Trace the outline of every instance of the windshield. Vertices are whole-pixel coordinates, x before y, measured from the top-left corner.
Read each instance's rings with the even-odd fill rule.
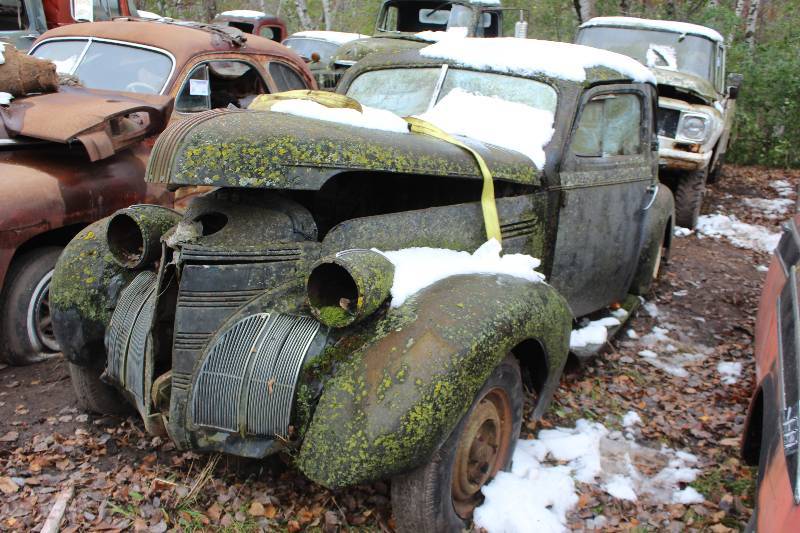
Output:
[[[438,0],[424,1],[416,0],[408,1],[399,0],[385,4],[379,18],[378,31],[416,33],[424,31],[445,31],[452,28],[470,28],[474,25],[473,18],[475,9],[468,5]],[[481,19],[482,27],[487,28],[491,26],[493,22],[489,13],[484,13]]]
[[[580,30],[577,39],[578,44],[601,48],[629,56],[652,68],[660,68],[689,73],[713,82],[715,45],[711,40],[699,36],[662,31],[641,29],[630,29],[613,27],[588,27]]]
[[[423,113],[453,90],[458,89],[481,96],[496,97],[508,101],[522,104],[555,114],[557,102],[557,94],[554,88],[547,84],[539,81],[499,74],[450,68],[446,70],[444,80],[439,81],[444,68],[418,68],[388,69],[365,72],[353,81],[346,94],[364,105],[391,111],[400,116],[409,116]]]
[[[298,38],[288,38],[282,44],[293,50],[307,61],[310,61],[312,54],[317,53],[320,57],[319,62],[324,63],[328,63],[333,55],[339,47],[339,44],[327,42],[317,39],[296,37]]]
[[[45,41],[31,53],[36,57],[52,60],[56,65],[58,73],[71,74],[77,77],[82,85],[89,88],[155,94],[162,92],[172,70],[172,59],[163,52],[115,43],[75,39],[71,40]]]

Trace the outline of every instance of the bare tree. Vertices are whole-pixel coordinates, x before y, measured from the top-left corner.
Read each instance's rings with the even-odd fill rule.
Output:
[[[756,33],[758,29],[759,15],[761,0],[750,0],[750,3],[747,15],[745,38],[745,41],[751,50],[754,49]]]
[[[734,8],[735,15],[737,18],[741,18],[743,14],[744,9],[746,0],[736,0],[735,9]]]
[[[620,7],[620,11],[622,15],[629,15],[630,13],[630,5],[629,0],[620,0],[619,7]]]
[[[595,16],[595,0],[573,0],[574,5],[578,19],[579,23],[583,23],[584,22]]]
[[[300,24],[303,30],[310,30],[315,29],[311,19],[309,14],[307,5],[306,0],[295,0],[296,11],[299,19]]]
[[[333,17],[337,10],[338,6],[338,0],[322,0],[323,20],[324,25],[326,30],[333,30]]]

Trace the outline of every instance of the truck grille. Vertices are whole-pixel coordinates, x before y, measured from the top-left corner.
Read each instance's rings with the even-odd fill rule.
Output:
[[[192,392],[191,405],[192,420],[198,426],[253,435],[286,435],[288,431],[297,377],[306,354],[320,327],[319,323],[312,318],[292,315],[259,313],[239,320],[212,343],[203,360]]]
[[[677,134],[678,123],[680,118],[680,112],[676,110],[662,107],[658,107],[657,115],[658,135],[671,138],[675,138]]]

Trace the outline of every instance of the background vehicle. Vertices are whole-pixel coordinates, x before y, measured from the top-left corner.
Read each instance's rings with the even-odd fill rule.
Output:
[[[800,376],[798,362],[798,315],[800,308],[798,293],[798,270],[800,259],[800,217],[796,217],[785,224],[784,232],[771,263],[763,290],[757,316],[755,341],[756,383],[744,430],[742,454],[747,463],[759,467],[755,510],[748,530],[752,531],[775,532],[795,531],[800,520],[800,497],[798,451],[800,404]]]
[[[440,32],[451,31],[467,37],[499,37],[512,34],[518,37],[524,37],[527,27],[526,23],[520,22],[510,31],[505,28],[503,17],[505,11],[510,9],[519,14],[521,22],[525,10],[500,7],[500,3],[463,1],[443,2],[435,0],[384,0],[377,18],[375,33],[372,37],[352,41],[340,47],[333,56],[331,68],[340,76],[351,66],[361,59],[372,53],[423,47],[428,45],[434,40],[432,36],[418,35],[422,32]]]
[[[289,446],[298,447],[297,466],[312,479],[331,488],[391,477],[395,513],[405,529],[456,531],[481,499],[481,486],[509,464],[522,421],[523,383],[536,393],[535,417],[541,416],[551,399],[567,357],[573,319],[621,301],[631,310],[652,282],[672,230],[672,195],[657,182],[653,137],[655,88],[649,71],[629,58],[568,44],[523,40],[462,40],[459,50],[487,50],[499,64],[477,70],[451,59],[424,57],[416,50],[367,58],[347,74],[337,91],[372,105],[409,116],[469,89],[471,102],[501,96],[474,121],[485,131],[487,115],[512,106],[511,121],[524,110],[531,132],[555,128],[552,137],[529,138],[531,154],[459,136],[492,170],[484,176],[472,152],[442,136],[408,131],[403,120],[383,112],[380,127],[362,127],[275,111],[219,111],[196,116],[168,129],[157,141],[146,179],[172,188],[205,184],[219,188],[194,200],[185,213],[162,216],[161,209],[135,205],[86,229],[104,237],[90,242],[77,235],[59,261],[53,281],[55,329],[70,365],[76,392],[86,408],[104,411],[121,391],[137,407],[149,431],[167,433],[180,447],[262,457]],[[541,257],[548,284],[502,274],[461,274],[435,281],[395,307],[388,300],[396,267],[376,251],[423,247],[473,251],[487,240],[488,225],[480,198],[492,183],[504,251]],[[357,101],[315,91],[299,107],[321,109],[333,99],[357,114]],[[539,75],[536,60],[564,52],[570,60],[562,79],[550,69]],[[503,64],[513,50],[531,60],[523,74]],[[85,268],[95,273],[96,282],[75,293]],[[480,106],[469,105],[458,115],[473,115]],[[382,126],[391,118],[399,127]],[[122,289],[109,295],[107,285]]]
[[[677,225],[694,229],[701,207],[707,179],[716,179],[721,169],[730,135],[741,76],[732,74],[726,79],[725,66],[725,48],[722,36],[713,29],[688,23],[620,17],[598,17],[585,22],[578,30],[576,43],[606,49],[633,57],[652,69],[658,80],[659,108],[658,114],[661,178],[675,193]]]
[[[0,153],[0,305],[0,356],[11,364],[26,364],[39,359],[43,353],[57,352],[59,347],[53,334],[49,304],[49,285],[56,259],[66,243],[82,228],[126,205],[143,202],[169,204],[172,198],[164,187],[145,183],[142,179],[149,151],[138,142],[163,130],[171,110],[171,99],[164,97],[101,92],[62,87],[60,92],[15,99],[2,115],[5,135]],[[71,120],[53,120],[59,116],[69,116]]]
[[[220,13],[213,18],[213,23],[227,25],[238,29],[245,33],[256,35],[280,43],[287,37],[287,31],[285,22],[281,19],[273,15],[258,11],[250,10],[233,10]]]
[[[107,20],[120,16],[138,16],[134,3],[127,0],[102,0],[98,1],[84,0],[3,0],[0,4],[0,41],[11,42],[18,50],[27,50],[38,36],[49,29],[80,22]]]
[[[340,46],[357,39],[367,38],[368,36],[360,34],[330,31],[301,31],[291,35],[281,43],[296,52],[307,62],[316,80],[319,87],[324,89],[335,88],[336,78],[331,67],[331,59]]]

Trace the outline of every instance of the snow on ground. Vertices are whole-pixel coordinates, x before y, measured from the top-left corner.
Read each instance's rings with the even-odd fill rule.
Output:
[[[633,28],[652,29],[657,29],[681,34],[686,33],[700,35],[719,42],[723,42],[723,38],[719,32],[707,27],[691,23],[663,20],[644,19],[632,17],[612,16],[607,17],[595,17],[582,24],[581,28],[596,26],[613,26]]]
[[[734,215],[727,216],[718,213],[711,215],[703,215],[699,217],[696,230],[698,234],[716,238],[725,237],[733,246],[769,253],[773,251],[780,239],[780,233],[774,233],[762,226],[742,222]]]
[[[0,105],[10,105],[11,101],[14,97],[10,93],[4,92],[0,92]]]
[[[544,146],[550,141],[554,131],[553,126],[554,117],[551,112],[523,104],[505,100],[501,98],[478,95],[457,88],[452,90],[431,109],[418,117],[432,123],[451,134],[461,135],[522,153],[530,158],[540,170],[545,164]]]
[[[654,302],[644,302],[643,305],[644,310],[652,317],[656,319],[659,315],[659,310],[657,304]]]
[[[769,183],[769,185],[781,196],[786,197],[790,197],[795,195],[795,190],[791,183],[785,180],[776,180]]]
[[[392,296],[391,307],[397,307],[403,304],[410,296],[440,280],[451,276],[467,274],[505,274],[525,279],[532,282],[542,282],[545,276],[534,270],[541,265],[540,260],[524,254],[505,254],[501,256],[501,246],[496,239],[490,239],[473,253],[444,249],[418,247],[384,252],[377,250],[390,260],[395,265],[394,280],[391,292]]]
[[[724,384],[729,385],[735,384],[740,376],[742,371],[742,362],[734,362],[720,361],[717,366],[717,370],[721,376],[721,380]]]
[[[665,327],[654,326],[651,332],[641,337],[639,341],[643,348],[637,354],[650,364],[671,375],[682,378],[689,377],[689,371],[685,368],[696,365],[702,362],[712,350],[705,346],[691,344],[674,339],[669,335],[672,331]]]
[[[633,411],[628,411],[624,416],[622,422],[624,428],[629,428],[637,424],[641,425],[642,421],[640,416],[637,412]]]
[[[795,204],[794,200],[786,198],[771,199],[759,198],[744,198],[742,201],[743,204],[754,211],[756,211],[770,219],[776,219],[783,218],[787,213]]]
[[[400,117],[389,111],[366,106],[362,106],[362,112],[349,108],[331,108],[310,100],[283,100],[274,103],[270,109],[274,112],[280,112],[324,121],[350,125],[364,128],[403,133],[408,133],[408,123]]]
[[[677,237],[684,237],[689,235],[693,233],[693,230],[683,227],[679,226],[675,226],[674,230],[673,231],[673,235]]]
[[[622,324],[618,318],[612,316],[589,322],[584,326],[571,332],[570,341],[570,348],[581,348],[590,345],[601,345],[605,343],[608,337],[608,328]]]
[[[258,18],[265,17],[266,13],[260,11],[241,9],[243,10],[235,10],[225,11],[219,14],[225,16],[233,17],[252,18]]]
[[[655,83],[655,79],[650,69],[633,59],[620,54],[586,46],[537,40],[510,37],[489,39],[479,38],[447,39],[426,47],[419,52],[422,56],[452,61],[463,65],[481,70],[486,69],[526,76],[539,74],[583,83],[586,76],[585,69],[602,66],[617,70],[635,81]]]
[[[319,39],[339,44],[345,44],[354,40],[363,38],[367,38],[370,36],[362,34],[345,32],[331,31],[309,30],[311,31],[300,31],[291,35],[291,37],[303,37]]]
[[[695,480],[700,471],[693,466],[698,461],[693,455],[665,447],[654,449],[637,444],[632,434],[624,435],[618,431],[611,431],[601,424],[580,419],[574,428],[558,428],[540,431],[537,439],[518,441],[510,472],[501,472],[482,490],[486,500],[474,513],[475,526],[486,528],[489,533],[522,532],[566,532],[566,513],[580,501],[575,482],[597,485],[613,497],[631,501],[644,500],[658,504],[703,502],[702,496],[685,484]],[[637,413],[628,413],[624,418],[632,421]]]

